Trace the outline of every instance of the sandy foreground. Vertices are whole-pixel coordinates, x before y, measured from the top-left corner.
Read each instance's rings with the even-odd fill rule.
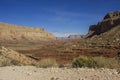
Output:
[[[38,68],[31,66],[11,66],[9,67],[0,67],[0,80],[120,80],[120,74],[118,74],[118,72],[116,70],[112,69],[96,69],[80,68],[77,69],[73,68],[68,69],[66,68]]]

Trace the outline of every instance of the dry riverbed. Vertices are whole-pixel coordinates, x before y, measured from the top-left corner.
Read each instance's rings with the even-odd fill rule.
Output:
[[[0,80],[120,80],[120,74],[118,74],[118,72],[116,70],[112,69],[96,69],[80,68],[68,68],[70,69],[64,68],[38,68],[31,66],[11,66],[7,67],[0,67]]]

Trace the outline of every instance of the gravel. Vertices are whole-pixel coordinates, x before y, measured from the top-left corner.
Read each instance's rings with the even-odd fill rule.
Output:
[[[37,68],[33,66],[10,66],[6,67],[0,67],[0,80],[120,80],[120,74],[118,74],[118,72],[114,69],[103,69],[105,68],[97,69],[81,68]]]

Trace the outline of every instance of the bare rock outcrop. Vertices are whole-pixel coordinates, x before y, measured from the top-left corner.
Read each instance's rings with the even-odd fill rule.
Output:
[[[5,42],[10,41],[44,41],[48,40],[46,41],[51,40],[55,40],[56,39],[55,36],[54,36],[50,33],[46,32],[44,29],[40,28],[32,28],[24,26],[19,26],[10,24],[2,23],[1,21],[0,26],[0,41],[7,41]]]
[[[99,24],[95,25],[92,25],[90,26],[88,34],[87,33],[86,37],[91,37],[95,35],[100,35],[100,34],[110,30],[111,29],[115,27],[120,24],[120,11],[115,11],[117,12],[113,12],[106,14],[103,20],[97,23]]]

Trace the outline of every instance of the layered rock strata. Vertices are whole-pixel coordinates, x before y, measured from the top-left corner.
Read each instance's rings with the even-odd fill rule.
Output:
[[[55,40],[56,39],[55,36],[54,36],[50,33],[46,32],[43,28],[32,28],[24,26],[20,26],[3,23],[0,23],[0,41],[42,41],[40,40],[44,41]]]

